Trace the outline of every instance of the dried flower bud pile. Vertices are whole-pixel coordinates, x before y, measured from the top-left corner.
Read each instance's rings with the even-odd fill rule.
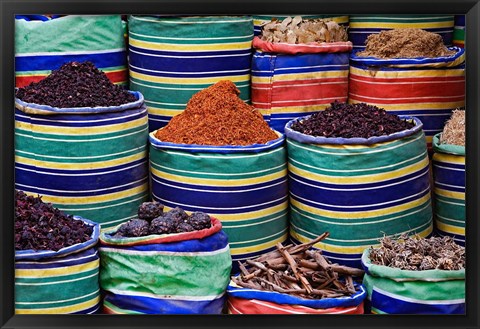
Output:
[[[369,257],[373,264],[408,270],[416,271],[437,269],[444,270],[457,270],[465,268],[465,248],[455,243],[453,238],[446,236],[442,237],[420,238],[416,236],[409,236],[403,235],[396,239],[392,239],[385,236],[380,241],[381,245],[378,247],[371,247]]]
[[[457,109],[453,111],[451,118],[447,122],[440,137],[440,144],[449,144],[454,145],[465,146],[465,110]]]
[[[364,274],[364,270],[333,264],[323,257],[321,250],[315,250],[310,247],[327,237],[330,233],[326,232],[316,238],[306,243],[295,246],[291,245],[284,246],[280,243],[276,244],[277,249],[254,259],[238,263],[242,274],[232,277],[232,281],[239,286],[247,288],[268,291],[272,291],[294,295],[301,298],[312,299],[333,298],[354,295],[357,291],[353,281],[359,281]]]
[[[339,42],[344,42],[348,40],[348,36],[345,28],[334,21],[330,20],[316,19],[304,19],[300,16],[292,17],[288,17],[281,21],[274,19],[270,22],[262,26],[262,30],[260,38],[265,41],[275,43],[304,44],[310,43]]]
[[[44,203],[39,195],[36,197],[27,195],[22,191],[15,190],[15,250],[50,250],[57,251],[62,248],[85,242],[91,239],[93,228],[81,220],[75,220],[72,215],[68,215],[56,208],[50,203]]]
[[[277,134],[270,128],[259,112],[238,97],[240,92],[233,82],[226,80],[221,80],[215,84],[195,94],[189,101],[185,110],[180,114],[173,117],[167,125],[156,132],[154,136],[161,141],[182,144],[215,145],[215,146],[264,144],[278,138]]]

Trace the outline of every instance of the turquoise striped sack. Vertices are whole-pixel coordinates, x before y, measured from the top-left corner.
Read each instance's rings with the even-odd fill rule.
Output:
[[[91,219],[100,224],[102,229],[119,224],[137,215],[138,206],[148,199],[148,127],[147,110],[143,102],[143,96],[137,92],[131,92],[137,97],[137,101],[119,106],[87,108],[56,108],[44,105],[28,104],[16,98],[15,125],[15,188],[31,195],[40,194],[45,202],[50,202],[63,211]]]
[[[57,251],[49,250],[41,251],[27,250],[15,251],[15,314],[88,314],[95,313],[100,307],[99,272],[99,258],[96,246],[99,236],[99,224],[75,215],[73,220],[82,220],[88,225],[93,227],[93,232],[89,241],[63,248]]]
[[[279,242],[283,243],[287,240],[288,198],[286,153],[283,134],[277,139],[264,144],[256,144],[249,146],[207,146],[167,143],[156,139],[153,131],[150,135],[150,165],[153,199],[162,203],[168,209],[179,207],[188,211],[202,211],[218,218],[222,223],[224,230],[228,236],[235,269],[237,265],[237,261],[257,256],[275,248],[275,244]]]
[[[372,264],[369,258],[369,251],[367,248],[362,255],[362,265],[366,272],[363,281],[368,293],[367,300],[371,308],[371,313],[378,314],[465,314],[465,269],[452,271],[442,270],[435,270],[413,271]]]
[[[109,314],[221,314],[226,298],[226,288],[229,281],[232,263],[227,237],[219,220],[212,218],[212,228],[191,232],[128,238],[113,238],[118,227],[103,231],[100,237],[101,246],[100,251],[101,261],[100,284],[105,294],[103,302],[103,312]]]
[[[463,246],[465,245],[465,222],[466,218],[465,203],[465,147],[457,145],[441,144],[439,140],[441,134],[436,134],[433,140],[433,148],[434,152],[432,160],[432,164],[434,188],[434,208],[435,228],[437,233],[442,236],[447,235],[453,237],[455,242]]]
[[[415,127],[386,136],[366,138],[330,138],[309,136],[292,130],[291,126],[294,121],[308,118],[308,116],[289,121],[284,131],[287,137],[290,203],[290,234],[294,242],[306,242],[327,231],[331,234],[314,247],[322,249],[323,254],[333,262],[359,268],[362,251],[371,245],[378,244],[378,239],[385,234],[389,236],[404,233],[416,233],[423,237],[430,235],[432,231],[432,208],[431,204],[428,155],[421,121],[414,117],[400,117],[415,122]]]
[[[144,95],[149,114],[149,132],[166,125],[171,118],[184,110],[189,99],[196,93],[221,80],[232,80],[240,91],[240,99],[250,102],[250,64],[252,51],[253,29],[252,17],[246,16],[219,16],[163,17],[130,15],[129,20],[129,51],[130,89],[139,91]]]
[[[121,15],[69,15],[61,17],[48,18],[41,15],[28,15],[26,16],[18,16],[15,22],[15,64],[16,86],[22,87],[34,82],[38,82],[50,74],[52,70],[58,69],[65,63],[73,61],[83,62],[90,61],[94,63],[97,68],[104,72],[111,81],[116,84],[127,85],[128,78],[126,44],[123,35],[124,28],[121,24]]]

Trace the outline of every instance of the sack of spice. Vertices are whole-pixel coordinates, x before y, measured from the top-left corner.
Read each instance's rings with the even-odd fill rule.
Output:
[[[384,234],[393,235],[405,232],[417,233],[423,237],[432,233],[432,214],[430,190],[428,155],[421,121],[414,117],[393,115],[380,108],[363,103],[349,104],[335,102],[326,110],[292,120],[286,125],[285,132],[287,138],[290,200],[290,235],[293,242],[304,242],[325,231],[330,232],[330,236],[313,247],[321,248],[326,258],[344,265],[360,268],[360,261],[363,250],[377,241]]]
[[[230,314],[363,314],[363,301],[366,296],[366,292],[364,288],[359,282],[364,274],[363,270],[333,264],[324,258],[320,250],[311,250],[311,246],[327,237],[330,233],[326,232],[318,237],[304,244],[283,246],[280,242],[276,246],[276,250],[240,264],[241,273],[232,277],[227,290],[228,294],[228,309]]]
[[[453,42],[453,45],[459,47],[464,48],[465,44],[465,15],[455,15],[454,20]]]
[[[17,188],[29,193],[39,193],[43,195],[46,202],[51,202],[62,210],[93,220],[101,224],[103,229],[132,218],[136,213],[138,205],[148,197],[148,164],[147,153],[148,125],[147,112],[141,93],[131,92],[113,84],[92,62],[68,62],[42,80],[16,90],[15,108],[15,183]]]
[[[282,21],[293,16],[277,15],[253,15],[254,32],[254,36],[257,36],[261,34],[262,28],[265,25],[273,21]],[[304,19],[325,19],[331,20],[347,28],[349,23],[349,16],[345,15],[299,15]]]
[[[372,314],[465,314],[465,249],[455,243],[451,237],[432,237],[428,239],[415,236],[408,237],[404,235],[393,239],[385,237],[380,240],[381,246],[366,248],[362,256],[362,265],[366,271],[362,282],[368,293],[366,307],[371,309]]]
[[[40,196],[36,197],[17,190],[15,196],[15,314],[87,314],[96,313],[100,306],[99,277],[99,259],[96,247],[99,235],[99,224],[78,216],[68,215],[48,203],[44,203]]]
[[[164,204],[166,209],[174,208],[179,205],[187,211],[203,211],[221,220],[224,229],[228,236],[233,259],[237,260],[249,258],[273,249],[277,242],[284,242],[287,238],[288,196],[286,154],[283,135],[272,130],[257,111],[238,97],[239,91],[231,81],[221,81],[195,94],[190,100],[184,112],[176,116],[164,127],[150,134],[150,165],[152,177],[152,189],[153,199]]]
[[[452,236],[457,243],[461,245],[465,245],[465,222],[466,218],[465,199],[465,110],[457,109],[453,111],[451,118],[447,122],[442,132],[434,136],[433,141],[433,152],[432,164],[434,187],[434,208],[435,228],[438,234]]]
[[[252,60],[252,103],[269,121],[269,126],[278,131],[283,132],[285,124],[293,118],[325,109],[331,102],[338,100],[343,102],[347,100],[348,92],[348,80],[349,54],[352,48],[351,42],[347,41],[347,35],[344,27],[331,20],[313,19],[305,19],[298,16],[286,18],[282,21],[273,21],[263,26],[261,35],[254,37],[253,44],[255,51]]]
[[[16,87],[23,87],[33,82],[37,82],[46,77],[51,71],[59,68],[65,63],[75,61],[81,62],[90,61],[103,71],[113,83],[126,86],[128,82],[127,57],[126,46],[124,38],[124,29],[120,15],[90,15],[86,16],[78,15],[55,16],[37,15],[18,16],[15,22],[15,63]]]
[[[102,232],[100,239],[101,244],[100,251],[101,261],[100,284],[105,293],[103,304],[104,312],[110,314],[221,314],[225,302],[227,286],[232,265],[228,240],[219,220],[204,213],[195,212],[189,215],[180,207],[163,213],[163,205],[155,202],[141,204],[139,211],[139,218]],[[204,222],[205,217],[208,221]]]
[[[445,122],[450,116],[453,109],[465,106],[465,54],[464,49],[456,47],[445,47],[440,36],[437,34],[418,29],[394,29],[370,36],[365,51],[352,53],[350,60],[349,91],[349,103],[356,103],[363,102],[381,107],[394,114],[401,115],[411,115],[420,119],[423,123],[428,145],[430,151],[433,136],[442,130]]]

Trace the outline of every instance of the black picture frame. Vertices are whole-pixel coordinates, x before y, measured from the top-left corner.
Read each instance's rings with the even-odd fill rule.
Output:
[[[269,0],[226,1],[216,0],[197,1],[193,0],[100,0],[38,1],[11,0],[0,2],[2,16],[0,47],[2,51],[0,73],[1,79],[0,144],[1,186],[0,209],[2,215],[0,221],[1,246],[0,259],[0,325],[4,328],[149,328],[157,327],[200,328],[246,327],[251,328],[383,328],[479,328],[479,240],[480,233],[478,223],[480,197],[479,192],[479,173],[480,113],[479,94],[480,5],[478,0],[401,0],[393,1],[371,0],[319,0],[315,1]],[[466,235],[467,268],[466,315],[435,316],[431,315],[357,315],[300,316],[246,315],[239,316],[227,315],[157,315],[153,316],[69,315],[14,315],[14,252],[13,245],[14,185],[14,14],[34,14],[38,13],[71,14],[180,14],[184,15],[245,14],[346,14],[413,14],[466,14],[466,38],[465,42],[467,77],[466,110],[467,116],[466,177],[466,210],[467,214]]]

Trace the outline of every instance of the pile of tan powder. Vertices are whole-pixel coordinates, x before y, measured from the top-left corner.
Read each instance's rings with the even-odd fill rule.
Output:
[[[406,58],[425,57],[432,58],[446,56],[451,56],[456,53],[448,49],[444,44],[441,35],[420,29],[408,28],[400,28],[391,30],[383,31],[378,34],[372,34],[367,37],[365,50],[356,54],[357,56],[362,57],[393,58]]]
[[[440,137],[440,144],[449,144],[454,145],[465,146],[465,110],[457,109],[452,112],[452,116],[447,122]]]
[[[277,134],[271,129],[258,111],[238,97],[240,92],[234,83],[228,80],[221,80],[215,84],[193,95],[187,104],[186,109],[180,114],[173,117],[167,125],[156,132],[155,137],[162,141],[180,144],[191,144],[220,146],[233,145],[242,146],[256,144],[263,144],[278,138]]]

